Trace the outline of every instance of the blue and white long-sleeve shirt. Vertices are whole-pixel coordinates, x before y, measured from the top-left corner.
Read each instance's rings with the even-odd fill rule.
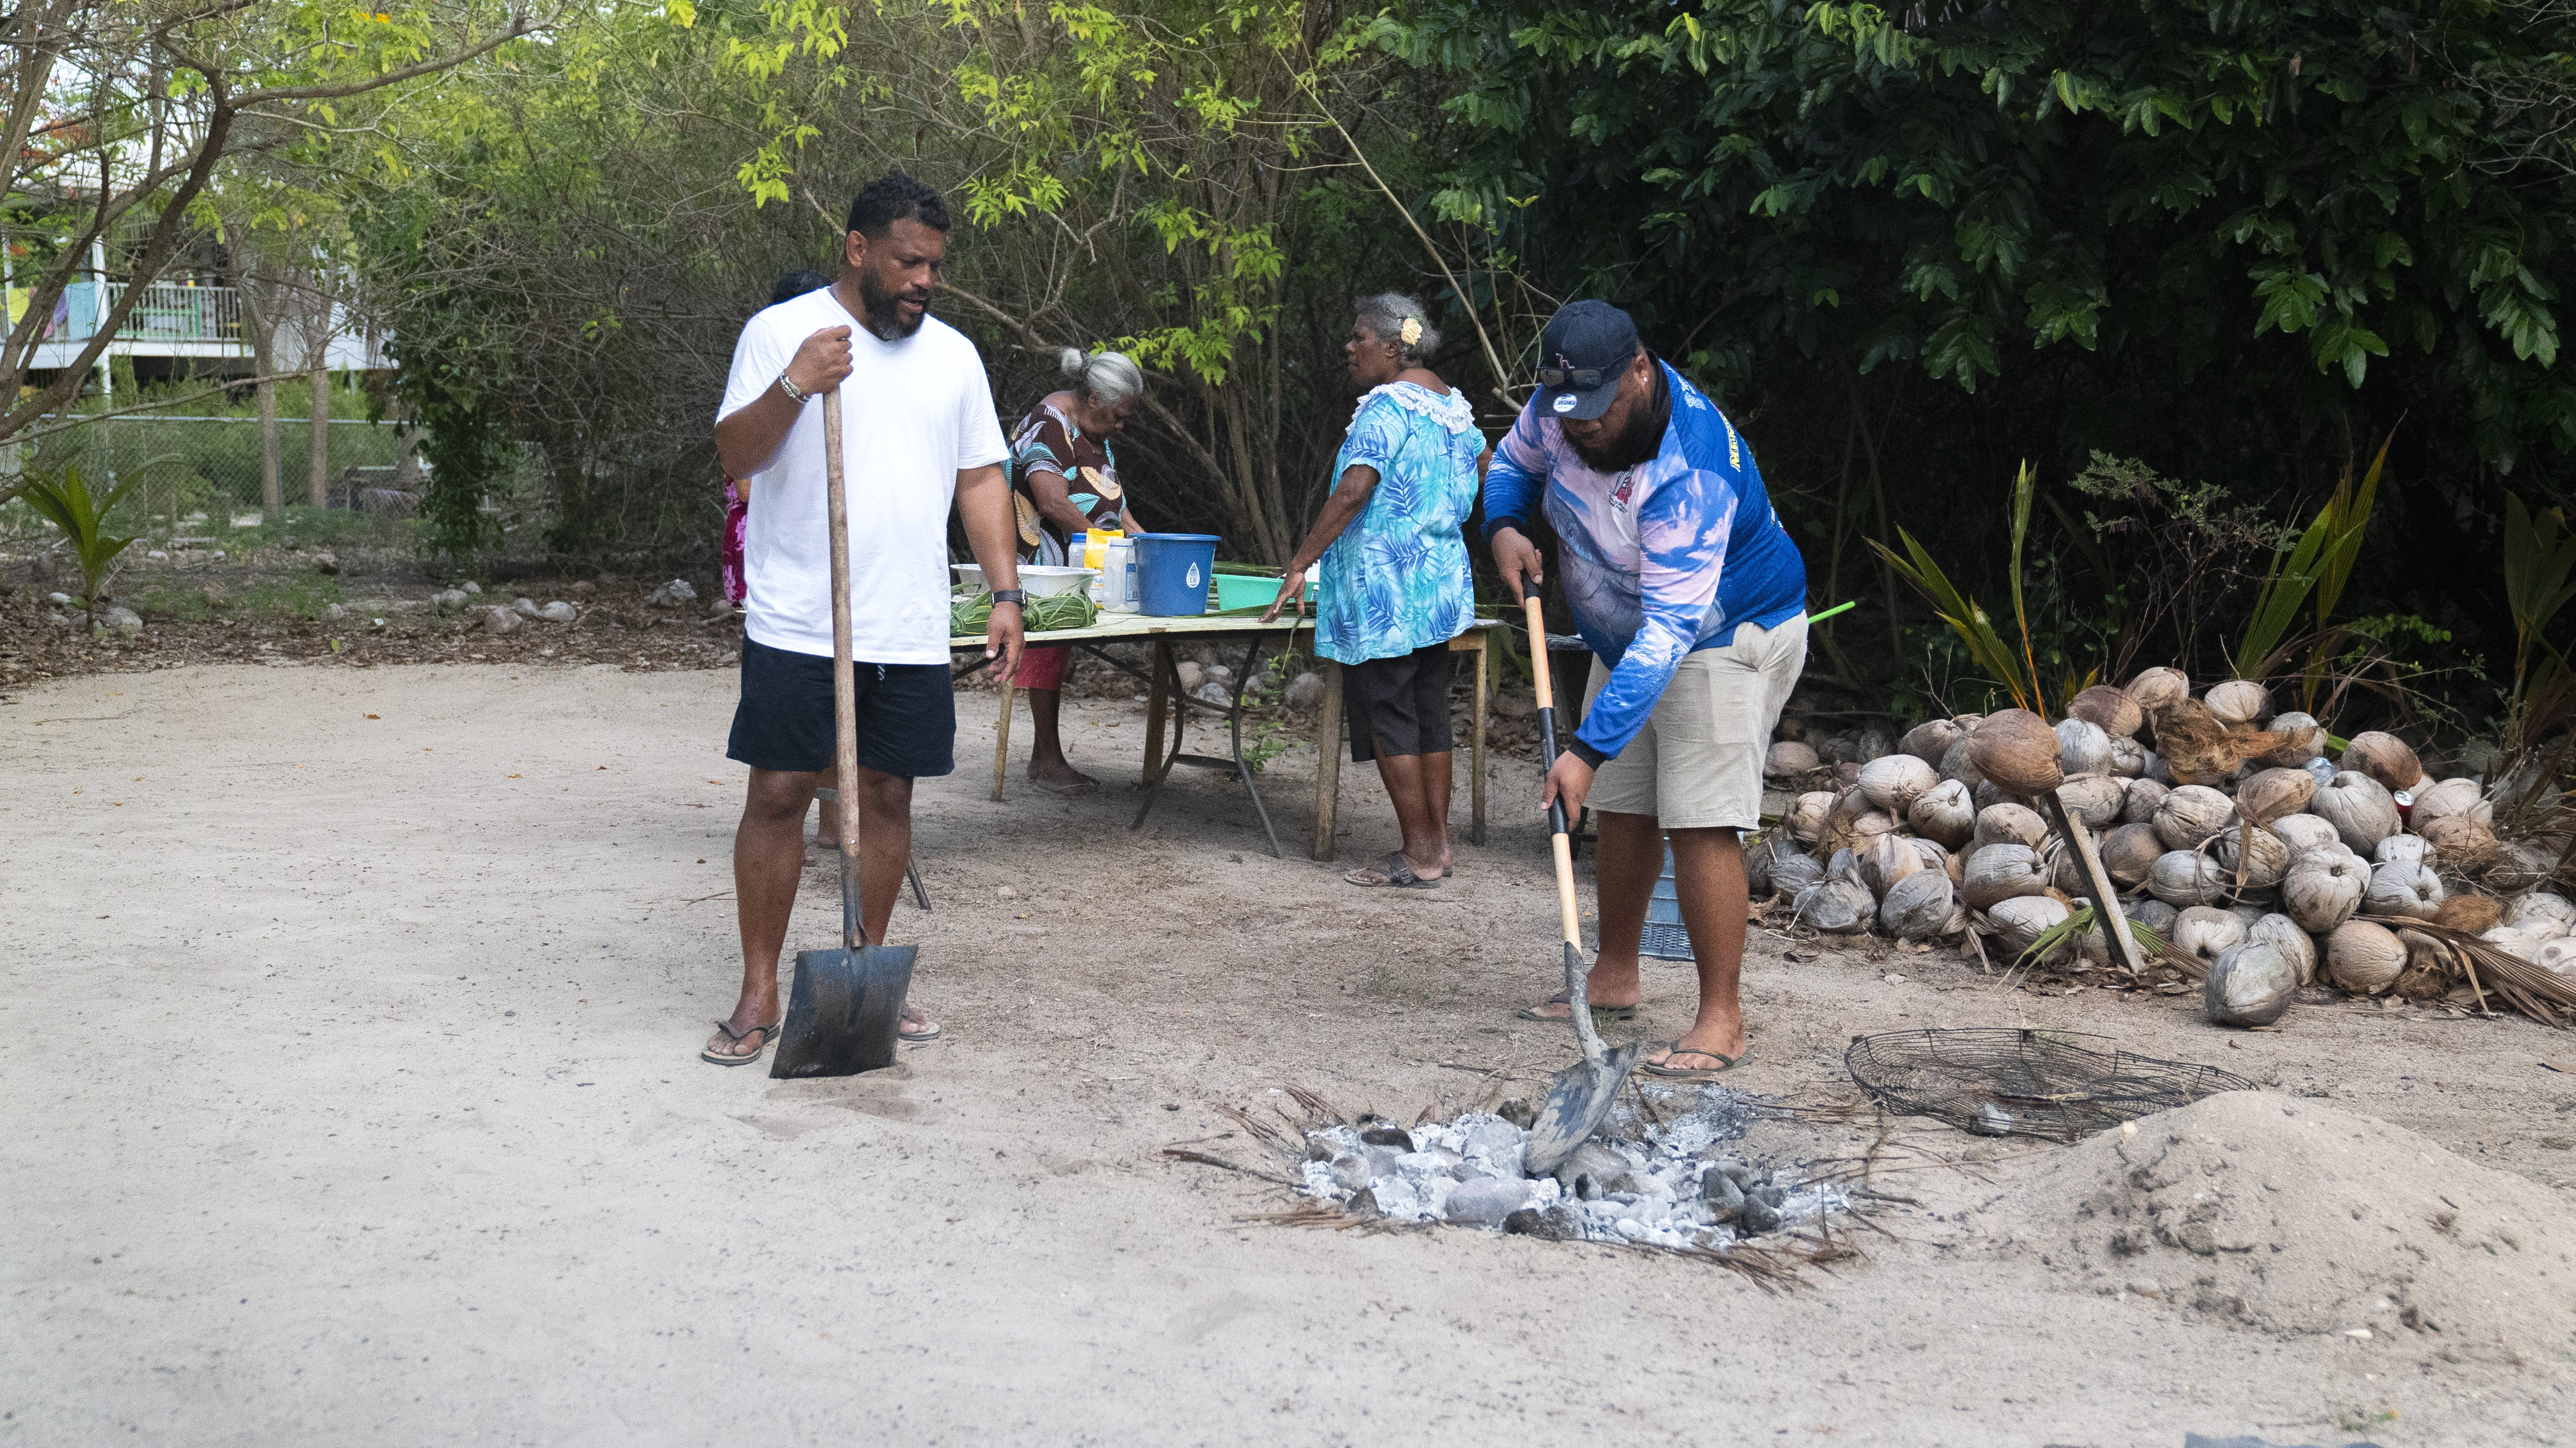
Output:
[[[1627,471],[1607,475],[1590,468],[1566,441],[1559,420],[1526,407],[1494,454],[1483,495],[1488,535],[1506,526],[1524,527],[1543,490],[1545,516],[1558,537],[1564,587],[1582,638],[1613,671],[1570,746],[1596,764],[1616,755],[1639,733],[1688,652],[1730,644],[1739,625],[1780,626],[1805,610],[1804,562],[1771,506],[1750,449],[1717,407],[1670,366],[1658,361],[1672,408],[1657,456]]]

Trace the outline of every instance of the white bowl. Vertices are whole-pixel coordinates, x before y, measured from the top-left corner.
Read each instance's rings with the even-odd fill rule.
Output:
[[[1099,570],[1082,567],[1023,565],[1018,570],[1022,588],[1033,597],[1046,597],[1072,594],[1081,591],[1093,577],[1098,576]]]
[[[952,571],[958,585],[971,585],[977,593],[983,591],[982,571],[979,565],[971,564],[951,564]]]

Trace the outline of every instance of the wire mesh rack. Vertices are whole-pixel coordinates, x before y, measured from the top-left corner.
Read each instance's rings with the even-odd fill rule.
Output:
[[[1934,1117],[1974,1133],[1995,1136],[2024,1135],[2069,1143],[2136,1117],[2189,1104],[2218,1092],[2254,1089],[2254,1082],[2219,1068],[2142,1056],[2119,1049],[2108,1037],[2024,1028],[1930,1029],[1853,1037],[1845,1063],[1856,1082],[1891,1113]]]

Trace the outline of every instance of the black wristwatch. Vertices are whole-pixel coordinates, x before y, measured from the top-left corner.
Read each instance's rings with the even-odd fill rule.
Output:
[[[991,601],[996,605],[1007,603],[1025,607],[1026,597],[1026,590],[1014,588],[991,590]]]

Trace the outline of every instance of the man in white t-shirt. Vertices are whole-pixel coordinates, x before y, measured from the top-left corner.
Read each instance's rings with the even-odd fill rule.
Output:
[[[863,187],[851,208],[839,281],[759,312],[740,334],[715,430],[720,459],[750,500],[744,559],[747,590],[741,690],[727,754],[751,768],[733,859],[744,962],[740,1001],[701,1054],[718,1065],[750,1064],[764,1053],[781,1018],[776,970],[803,864],[802,822],[817,786],[828,781],[834,747],[833,630],[821,392],[840,389],[858,711],[858,778],[838,781],[840,807],[859,810],[861,923],[866,940],[881,944],[909,855],[912,779],[953,771],[947,521],[952,502],[995,599],[986,651],[1006,681],[1019,665],[1024,635],[1016,569],[1016,521],[1004,465],[1009,458],[978,352],[964,336],[927,314],[945,254],[948,212],[937,192],[897,172]],[[900,1030],[907,1042],[934,1039],[940,1028],[909,1006]]]

